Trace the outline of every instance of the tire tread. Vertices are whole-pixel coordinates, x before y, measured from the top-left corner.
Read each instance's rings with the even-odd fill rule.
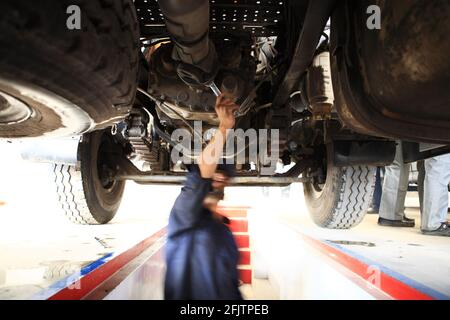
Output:
[[[81,172],[74,167],[74,166],[58,164],[53,164],[53,174],[54,172],[56,191],[58,196],[58,200],[65,214],[70,221],[74,223],[88,225],[99,224],[92,215],[88,207],[84,193],[81,176]]]
[[[315,201],[310,198],[310,186],[305,188],[305,196],[312,216],[316,223],[323,227],[334,229],[346,229],[351,228],[359,224],[363,219],[367,210],[371,204],[374,188],[375,176],[375,167],[363,166],[350,166],[338,169],[335,173],[329,190],[332,195],[322,197],[320,201],[333,201],[330,212],[323,212],[323,207],[311,207],[309,201]]]

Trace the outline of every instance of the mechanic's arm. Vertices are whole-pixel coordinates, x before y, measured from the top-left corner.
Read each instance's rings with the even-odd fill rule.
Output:
[[[197,223],[203,210],[203,201],[206,196],[211,190],[211,180],[216,170],[219,159],[223,151],[223,147],[226,140],[227,129],[233,128],[235,123],[234,112],[238,107],[233,103],[222,97],[218,97],[216,103],[216,110],[219,120],[219,128],[212,139],[199,156],[197,160],[198,170],[196,166],[191,167],[187,176],[187,180],[175,202],[169,224],[169,236],[175,235],[191,227]]]
[[[219,121],[219,125],[218,129],[211,140],[199,156],[198,159],[198,165],[200,170],[201,178],[208,179],[212,178],[216,170],[219,159],[222,154],[224,145],[226,141],[228,130],[233,128],[235,124],[235,118],[234,113],[239,107],[233,102],[227,99],[222,95],[217,98],[215,108]]]

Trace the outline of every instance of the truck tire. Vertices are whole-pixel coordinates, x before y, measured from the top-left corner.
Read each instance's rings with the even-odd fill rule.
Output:
[[[318,185],[313,182],[304,183],[304,192],[306,203],[313,221],[319,226],[332,229],[347,229],[355,226],[363,220],[364,216],[372,201],[375,180],[374,176],[376,168],[364,165],[358,166],[336,167],[328,160],[326,176],[326,182],[322,185]]]
[[[110,126],[113,122],[127,115],[134,101],[137,86],[139,43],[139,28],[134,6],[132,0],[45,0],[39,1],[17,0],[1,0],[0,8],[0,137],[70,136]],[[73,8],[79,8],[80,29],[69,27],[70,18],[74,13]]]
[[[80,142],[78,152],[80,160],[80,164],[79,168],[70,165],[58,164],[52,164],[55,184],[59,202],[63,210],[70,221],[79,224],[105,224],[112,220],[118,210],[122,198],[125,185],[125,181],[114,181],[116,180],[105,181],[100,174],[100,169],[103,164],[101,160],[102,144],[109,141],[109,135],[104,131],[97,131],[84,135],[82,141]],[[108,144],[104,146],[106,150],[111,149]]]

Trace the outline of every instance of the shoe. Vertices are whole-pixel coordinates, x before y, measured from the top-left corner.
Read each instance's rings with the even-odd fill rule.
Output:
[[[403,216],[403,221],[414,222],[415,222],[415,219],[412,219],[405,216]]]
[[[446,223],[442,223],[440,227],[438,229],[431,231],[426,230],[422,230],[422,233],[426,235],[439,236],[445,236],[450,237],[450,226]]]
[[[378,225],[382,226],[401,227],[413,227],[415,226],[415,222],[412,218],[411,220],[413,221],[399,220],[392,220],[386,219],[379,217],[378,221]]]
[[[371,207],[367,210],[367,214],[377,214],[379,213],[379,209]]]

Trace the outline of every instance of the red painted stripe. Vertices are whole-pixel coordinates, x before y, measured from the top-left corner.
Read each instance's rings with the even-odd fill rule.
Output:
[[[246,235],[234,235],[235,240],[238,248],[249,248],[249,236],[248,234]]]
[[[238,269],[240,279],[243,283],[247,284],[251,284],[252,282],[252,270],[250,269]]]
[[[234,218],[230,219],[230,223],[228,226],[233,233],[238,232],[248,232],[248,222],[247,220],[237,219],[232,219]]]
[[[48,300],[80,300],[92,291],[104,281],[107,279],[153,244],[159,239],[166,234],[166,226],[156,233],[142,241],[133,247],[107,262],[98,268],[87,274],[77,281],[48,298]]]
[[[121,269],[120,271],[114,274],[98,286],[87,295],[83,297],[83,300],[103,300],[105,297],[119,286],[124,279],[125,281],[131,273],[127,273],[126,277],[122,278],[120,274]],[[151,269],[158,269],[166,267],[161,266],[161,261],[164,260],[164,245],[154,252],[152,252],[150,256],[146,258],[144,264],[152,266]],[[136,269],[131,270],[139,270],[139,272],[144,272],[146,275],[146,279],[142,281],[144,281],[146,285],[146,290],[153,290],[158,291],[162,289],[159,285],[158,281],[152,281],[151,276],[154,276],[151,271],[149,271],[148,267],[144,267],[144,270],[140,270],[141,266]],[[127,266],[123,267],[126,268]]]
[[[302,234],[302,237],[310,244],[326,255],[367,281],[370,282],[374,276],[373,269],[368,265],[333,247],[328,245],[323,242]],[[379,283],[380,285],[379,289],[392,297],[392,298],[402,300],[433,300],[434,298],[414,288],[409,286],[401,281],[394,278],[380,271],[380,279]]]
[[[250,265],[251,263],[251,255],[250,251],[245,251],[239,250],[239,260],[238,264],[241,265]]]

